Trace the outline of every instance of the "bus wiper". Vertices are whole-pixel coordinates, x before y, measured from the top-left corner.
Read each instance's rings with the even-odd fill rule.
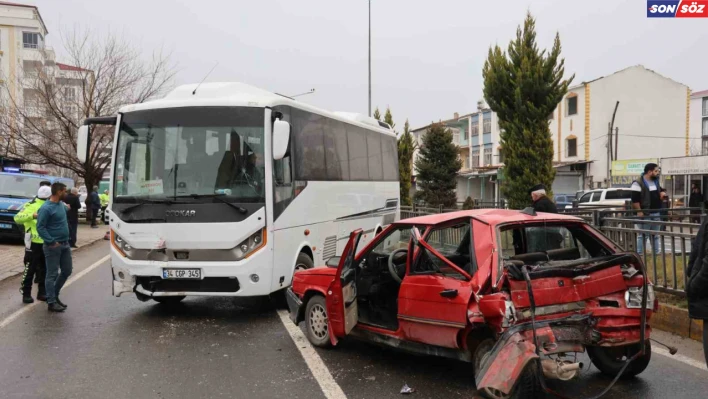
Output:
[[[183,198],[185,197],[197,199],[202,198],[213,198],[223,203],[236,210],[242,214],[247,214],[248,210],[240,206],[234,204],[224,199],[225,194],[190,194],[188,195],[178,196],[175,198]]]
[[[142,202],[135,204],[123,209],[121,212],[127,214],[147,203],[156,204],[163,204],[170,205],[174,204],[174,202],[168,199],[161,200],[153,199],[143,199]]]

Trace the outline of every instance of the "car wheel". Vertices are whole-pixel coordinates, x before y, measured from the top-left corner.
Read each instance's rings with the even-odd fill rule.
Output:
[[[593,364],[604,374],[611,377],[615,377],[623,367],[627,359],[630,358],[640,351],[640,345],[637,344],[615,347],[605,347],[591,346],[587,347],[588,354]],[[645,346],[645,354],[637,358],[628,365],[621,378],[631,378],[636,376],[643,372],[647,367],[651,359],[651,345],[650,341],[646,341]]]
[[[185,299],[185,296],[166,296],[162,297],[153,297],[152,299],[161,304],[165,305],[170,306],[178,304],[184,299]]]
[[[325,298],[319,295],[313,297],[308,301],[305,312],[305,319],[306,335],[308,339],[314,346],[322,348],[328,348],[332,346],[330,338],[330,333],[329,329]]]
[[[519,378],[511,393],[507,394],[497,390],[488,388],[480,390],[479,393],[486,398],[491,399],[530,399],[537,398],[540,394],[540,386],[535,374],[535,361],[532,360],[526,367]],[[482,365],[493,349],[495,342],[493,339],[485,339],[476,348],[473,355],[473,363],[475,378],[481,370]]]
[[[314,267],[314,263],[311,257],[304,253],[300,253],[297,258],[295,267],[295,271],[310,269]]]

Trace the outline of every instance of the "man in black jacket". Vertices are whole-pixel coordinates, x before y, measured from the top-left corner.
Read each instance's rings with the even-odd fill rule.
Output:
[[[529,189],[529,194],[532,198],[533,202],[533,207],[536,212],[558,213],[557,208],[555,204],[547,195],[545,186],[543,184],[539,184]]]
[[[69,227],[70,237],[70,244],[71,248],[77,248],[76,244],[77,242],[77,233],[79,218],[78,213],[81,207],[80,199],[78,193],[78,188],[72,188],[70,193],[65,196],[63,200],[69,207],[67,215],[67,219]]]
[[[688,282],[686,286],[686,292],[688,300],[689,318],[703,320],[703,338],[704,354],[706,358],[706,363],[708,366],[708,246],[706,242],[708,238],[708,222],[704,222],[701,226],[693,242],[692,249],[686,271],[688,278]]]

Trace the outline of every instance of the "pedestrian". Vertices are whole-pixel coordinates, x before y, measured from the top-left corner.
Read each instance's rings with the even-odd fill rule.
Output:
[[[51,187],[51,197],[39,209],[37,221],[37,232],[44,242],[43,248],[46,264],[46,278],[45,282],[48,310],[54,312],[64,312],[67,307],[59,298],[60,291],[72,272],[71,248],[69,244],[70,238],[67,217],[67,211],[63,203],[61,202],[66,193],[66,186],[56,181]]]
[[[689,318],[694,319],[703,320],[703,339],[704,355],[706,359],[706,363],[708,366],[708,244],[707,246],[708,234],[707,229],[708,221],[704,221],[701,226],[693,242],[688,264],[686,268],[687,282],[685,291],[687,295]]]
[[[694,208],[690,210],[692,216],[691,219],[693,223],[700,223],[700,214],[701,216],[704,201],[703,196],[696,183],[692,184],[692,189],[691,193],[689,197],[689,208]]]
[[[105,189],[104,193],[99,195],[100,202],[101,206],[101,213],[103,221],[103,224],[108,224],[107,220],[106,219],[106,210],[109,203],[109,191]]]
[[[657,232],[661,230],[660,223],[651,223],[661,221],[662,203],[666,197],[665,190],[660,186],[659,179],[660,169],[658,165],[654,163],[649,163],[645,165],[644,174],[631,184],[631,193],[632,208],[637,211],[637,216],[646,222],[637,224],[637,229],[641,231],[637,237],[637,252],[642,256],[644,252],[644,245],[646,241],[646,231],[653,232]],[[653,237],[652,244],[653,250],[655,254],[659,254],[659,234],[653,233],[648,233]]]
[[[542,184],[538,184],[531,188],[528,192],[531,197],[533,201],[533,207],[536,212],[558,213],[557,208],[555,204],[547,195],[545,186]]]
[[[69,223],[70,240],[69,240],[71,248],[77,248],[76,244],[77,242],[77,233],[79,218],[78,213],[81,208],[80,200],[79,197],[78,190],[75,186],[66,196],[63,201],[67,204],[70,208],[67,215],[68,225]]]
[[[32,201],[28,202],[14,218],[14,221],[19,225],[23,225],[26,233],[29,235],[29,242],[25,242],[26,247],[25,256],[25,265],[20,290],[22,294],[23,303],[28,304],[33,303],[34,299],[31,295],[33,279],[38,283],[38,289],[37,300],[46,301],[45,282],[45,258],[43,252],[43,241],[37,231],[37,213],[40,208],[49,198],[51,194],[51,188],[44,186],[40,186],[37,195]]]
[[[90,222],[91,228],[98,228],[97,223],[97,219],[99,211],[101,208],[101,203],[100,198],[98,194],[98,187],[94,186],[91,192],[87,196],[86,202],[87,208],[87,212],[91,211],[90,212]]]

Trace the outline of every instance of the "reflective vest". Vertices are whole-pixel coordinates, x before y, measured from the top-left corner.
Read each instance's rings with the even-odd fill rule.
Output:
[[[44,243],[43,239],[39,235],[37,229],[37,219],[33,215],[38,212],[40,207],[47,201],[45,200],[36,198],[25,204],[25,206],[21,209],[19,213],[14,216],[14,221],[18,224],[23,225],[25,232],[31,234],[31,243],[43,244]]]

